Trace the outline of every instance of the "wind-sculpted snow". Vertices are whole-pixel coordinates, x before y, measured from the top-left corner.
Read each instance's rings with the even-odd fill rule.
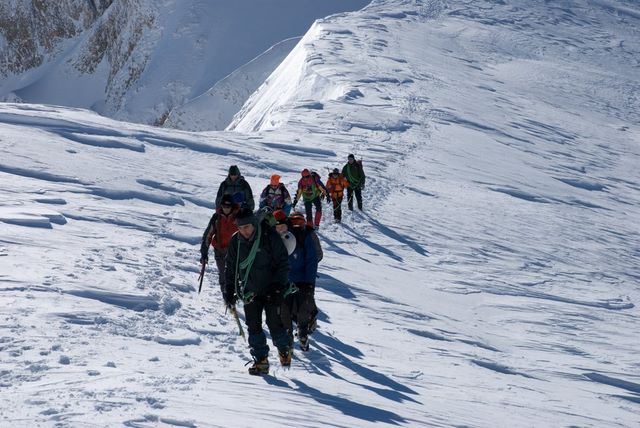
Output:
[[[360,12],[320,19],[234,118],[234,132],[189,133],[113,121],[83,110],[24,104],[0,104],[0,404],[0,425],[18,426],[27,419],[34,425],[175,426],[265,426],[492,426],[519,427],[542,426],[631,427],[640,419],[637,362],[638,289],[640,258],[640,196],[637,81],[638,18],[631,2],[528,2],[379,0]],[[342,224],[333,224],[331,207],[325,201],[319,234],[324,250],[315,289],[320,314],[309,353],[296,349],[291,369],[280,368],[272,346],[270,376],[248,377],[245,365],[251,358],[234,320],[223,307],[212,253],[199,294],[200,240],[212,213],[216,191],[231,165],[238,165],[257,197],[275,172],[293,193],[303,168],[315,169],[325,180],[330,169],[343,167],[350,152],[362,161],[367,174],[363,211],[344,209]]]

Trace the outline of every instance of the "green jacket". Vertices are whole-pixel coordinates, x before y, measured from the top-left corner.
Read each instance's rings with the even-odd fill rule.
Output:
[[[350,187],[353,189],[364,187],[366,177],[361,163],[360,161],[356,161],[352,163],[354,164],[346,163],[342,170],[342,173],[346,178],[349,183]]]

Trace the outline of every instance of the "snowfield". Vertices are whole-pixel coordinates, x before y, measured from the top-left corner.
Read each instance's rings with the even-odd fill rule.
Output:
[[[640,97],[640,9],[635,2],[619,0],[563,1],[378,0],[362,10],[319,19],[238,112],[226,131],[187,132],[116,121],[86,110],[38,104],[0,103],[0,425],[14,427],[165,427],[282,426],[309,427],[422,426],[451,427],[634,427],[640,420],[640,370],[638,336],[640,317]],[[208,269],[202,294],[197,293],[199,242],[213,209],[214,196],[230,165],[237,164],[257,196],[275,172],[292,192],[303,168],[313,168],[325,178],[329,169],[342,166],[350,152],[362,159],[367,176],[364,212],[346,212],[342,224],[332,224],[327,205],[320,231],[324,254],[315,294],[321,314],[308,354],[297,349],[290,370],[280,369],[272,346],[270,377],[248,376],[249,350],[223,306],[213,264]]]

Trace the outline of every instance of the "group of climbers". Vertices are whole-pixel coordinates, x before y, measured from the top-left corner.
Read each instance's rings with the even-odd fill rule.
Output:
[[[254,212],[255,205],[251,188],[236,165],[231,166],[227,177],[221,184],[216,197],[216,208],[202,237],[200,262],[204,267],[208,262],[209,246],[213,246],[220,287],[225,305],[233,311],[238,300],[243,302],[250,350],[254,363],[249,370],[250,374],[265,374],[269,372],[268,347],[262,324],[263,312],[274,345],[278,350],[281,366],[289,366],[293,355],[294,327],[302,351],[309,351],[309,336],[316,328],[318,311],[314,296],[318,265],[322,257],[322,250],[315,230],[319,227],[322,216],[322,199],[332,202],[335,222],[340,222],[342,217],[341,205],[347,188],[348,208],[353,211],[352,195],[356,195],[358,209],[362,210],[362,194],[365,178],[361,163],[355,161],[354,155],[350,155],[341,173],[336,167],[330,174],[325,187],[317,173],[304,168],[293,203],[289,193],[277,174],[272,175],[269,182],[260,195],[259,210]],[[302,197],[306,213],[290,212]],[[311,212],[315,206],[315,215]]]

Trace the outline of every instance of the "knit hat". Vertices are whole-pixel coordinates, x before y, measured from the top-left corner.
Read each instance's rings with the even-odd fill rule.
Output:
[[[274,217],[276,221],[276,225],[281,224],[286,224],[287,220],[287,217],[284,211],[282,210],[276,210],[273,214]]]
[[[236,216],[235,221],[238,226],[246,225],[248,224],[252,224],[256,225],[258,222],[258,218],[256,217],[251,209],[247,207],[243,207]]]
[[[348,159],[354,159],[355,161],[355,157],[354,154],[349,154],[348,157]]]
[[[332,174],[339,174],[339,170],[338,168],[334,168],[332,172]]]
[[[231,165],[229,169],[229,175],[240,175],[240,171],[237,165]]]
[[[281,175],[273,174],[270,179],[270,185],[275,186],[277,186],[280,182]]]
[[[306,168],[301,171],[301,173],[302,177],[306,177],[310,175],[310,171]]]
[[[221,206],[227,206],[231,207],[233,204],[233,200],[231,195],[230,194],[226,194],[222,196],[221,201]]]

